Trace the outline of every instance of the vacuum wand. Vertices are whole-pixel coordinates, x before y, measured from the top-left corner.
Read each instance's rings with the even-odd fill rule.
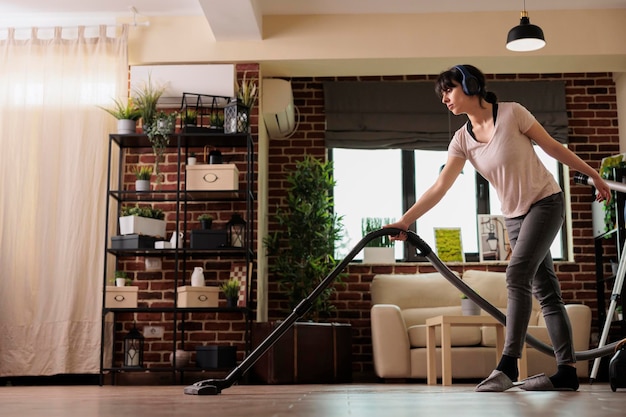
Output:
[[[580,184],[594,186],[594,181],[588,176],[584,174],[580,173],[576,173],[573,179],[575,183]],[[611,190],[626,193],[626,184],[624,183],[614,181],[610,180],[604,180],[607,184]]]
[[[614,312],[616,308],[618,299],[621,293],[624,280],[626,273],[626,246],[622,250],[613,288],[611,295],[611,299],[607,313],[606,318],[598,344],[598,349],[605,348],[605,344],[608,338]],[[574,177],[574,183],[594,186],[593,180],[586,175],[577,172]],[[604,180],[612,191],[626,193],[626,184],[609,180]],[[590,381],[594,380],[598,372],[600,364],[600,357],[596,357],[593,364],[590,375]]]

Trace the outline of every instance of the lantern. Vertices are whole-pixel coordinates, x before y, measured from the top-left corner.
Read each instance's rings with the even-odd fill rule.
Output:
[[[231,247],[244,247],[245,237],[246,222],[239,214],[234,213],[231,218],[227,224],[229,243]]]
[[[143,367],[144,336],[140,333],[134,323],[133,327],[125,337],[124,340],[124,367],[129,367],[138,368]]]

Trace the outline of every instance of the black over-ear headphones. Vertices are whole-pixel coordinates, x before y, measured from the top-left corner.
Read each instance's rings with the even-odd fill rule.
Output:
[[[481,90],[480,84],[477,78],[473,75],[462,65],[458,65],[453,68],[457,69],[461,73],[462,77],[461,85],[463,90],[465,94],[470,96],[479,94]]]

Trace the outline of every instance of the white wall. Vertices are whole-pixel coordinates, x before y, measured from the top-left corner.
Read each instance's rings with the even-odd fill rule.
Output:
[[[518,53],[507,51],[504,45],[508,30],[519,23],[519,15],[507,12],[404,15],[334,15],[299,16],[265,16],[263,24],[263,41],[215,42],[205,17],[151,17],[151,26],[132,28],[129,48],[130,64],[209,62],[261,62],[265,76],[287,76],[383,74],[432,74],[460,62],[472,63],[489,73],[550,72],[626,71],[626,10],[540,11],[530,13],[531,22],[543,27],[548,46],[538,52]]]

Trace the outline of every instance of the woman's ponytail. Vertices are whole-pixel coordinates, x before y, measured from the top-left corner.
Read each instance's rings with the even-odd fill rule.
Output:
[[[496,94],[490,91],[486,91],[484,95],[484,97],[485,101],[489,103],[494,104],[497,102],[497,98]]]

